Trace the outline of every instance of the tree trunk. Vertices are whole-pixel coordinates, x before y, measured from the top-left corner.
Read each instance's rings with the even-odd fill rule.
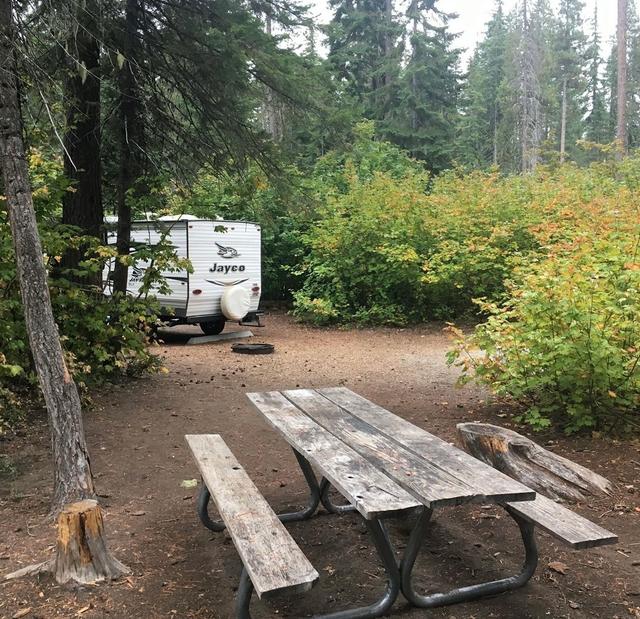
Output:
[[[74,16],[77,22],[74,34],[67,42],[69,52],[64,83],[66,112],[66,127],[63,141],[65,146],[64,161],[65,174],[73,183],[74,191],[64,193],[62,223],[79,227],[84,234],[101,238],[103,230],[103,213],[101,183],[100,145],[101,139],[100,120],[100,54],[97,36],[98,28],[96,17],[100,12],[97,0],[88,0],[85,5],[77,9]],[[63,268],[77,268],[87,249],[78,250],[68,250],[63,258]],[[88,281],[100,284],[100,273]]]
[[[52,440],[54,467],[53,511],[58,513],[66,502],[95,497],[95,493],[83,428],[80,398],[75,384],[66,366],[52,310],[42,249],[34,210],[22,135],[22,120],[19,108],[17,73],[14,50],[15,42],[11,0],[0,0],[0,102],[0,161],[3,173],[5,194],[14,246],[16,266],[30,348],[47,409]],[[43,571],[53,571],[59,582],[75,581],[85,583],[116,577],[129,570],[108,554],[104,540],[102,516],[95,500],[85,500],[65,508],[59,515],[57,553],[54,560],[24,569],[5,577],[10,578]]]
[[[284,134],[284,125],[280,105],[274,92],[269,86],[265,86],[265,102],[263,107],[264,111],[264,115],[263,126],[274,142],[278,142],[282,141]],[[270,8],[265,14],[265,31],[270,37],[272,34],[272,17],[271,19]]]
[[[608,495],[611,490],[611,483],[603,477],[582,466],[545,449],[529,439],[511,430],[490,424],[476,423],[463,423],[457,425],[458,436],[467,452],[513,478],[520,481],[532,489],[552,498],[567,499],[573,501],[584,501],[587,495]]]
[[[619,145],[618,155],[620,159],[626,153],[627,147],[627,133],[626,106],[627,72],[627,0],[618,0],[617,48],[617,121],[616,138]]]
[[[129,573],[129,569],[111,555],[106,545],[102,512],[95,500],[84,500],[65,506],[58,516],[57,525],[56,553],[54,558],[39,564],[26,567],[4,576],[4,580],[11,580],[24,576],[51,572],[58,584],[66,584],[70,582],[81,584],[93,584],[107,580],[112,580]]]
[[[563,80],[562,91],[561,116],[560,146],[560,164],[564,163],[565,159],[566,137],[566,128],[567,106],[567,81],[566,76]]]
[[[42,248],[37,227],[22,136],[22,122],[19,107],[14,49],[14,33],[12,21],[11,0],[0,0],[0,62],[3,69],[0,75],[0,153],[9,218],[15,251],[16,268],[20,286],[26,326],[32,355],[47,409],[52,437],[54,468],[54,484],[53,511],[58,511],[66,501],[94,497],[94,487],[84,435],[80,400],[76,386],[66,366],[51,305]]]
[[[498,136],[497,103],[494,103],[493,133],[493,153],[492,162],[495,167],[498,163]]]
[[[142,181],[145,171],[144,138],[144,125],[135,73],[137,64],[141,60],[139,51],[138,32],[141,11],[140,0],[127,0],[123,46],[125,61],[119,73],[120,101],[120,126],[121,130],[120,141],[120,167],[117,210],[118,219],[117,230],[117,251],[120,256],[127,256],[130,252],[132,209],[130,200],[143,193]],[[128,266],[118,261],[115,266],[113,288],[114,292],[126,293],[128,278]]]
[[[55,563],[52,567],[56,581],[63,584],[71,581],[84,584],[93,583],[116,578],[129,572],[128,568],[111,556],[106,546],[102,513],[100,508],[95,500],[85,500],[65,506],[58,517],[56,553]]]

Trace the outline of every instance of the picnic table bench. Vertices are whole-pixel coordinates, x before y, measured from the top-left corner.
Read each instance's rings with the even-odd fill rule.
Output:
[[[246,394],[259,412],[292,447],[310,491],[308,506],[296,512],[276,515],[219,435],[190,435],[186,437],[203,479],[197,510],[203,525],[214,531],[228,530],[244,565],[236,602],[236,618],[250,619],[249,606],[253,589],[261,597],[281,592],[303,592],[313,587],[319,575],[282,523],[311,518],[321,504],[331,513],[357,511],[364,519],[386,573],[387,587],[378,601],[368,606],[316,616],[325,619],[365,619],[386,615],[401,591],[411,605],[428,608],[466,601],[522,587],[535,572],[538,558],[535,537],[536,525],[576,550],[617,542],[617,536],[534,491],[461,450],[343,387]],[[524,548],[524,563],[519,573],[497,580],[461,587],[443,593],[419,594],[413,584],[413,567],[434,510],[442,506],[472,503],[501,505],[518,525]],[[412,512],[418,516],[399,565],[383,520]],[[348,502],[337,506],[328,494],[333,486]],[[212,520],[207,509],[212,498],[222,521]]]

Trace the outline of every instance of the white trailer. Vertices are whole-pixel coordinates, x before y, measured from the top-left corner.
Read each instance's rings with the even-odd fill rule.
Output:
[[[132,243],[157,244],[163,237],[173,245],[178,257],[189,259],[194,272],[183,270],[162,273],[171,291],[167,294],[155,293],[162,309],[160,318],[173,324],[199,324],[204,333],[209,335],[221,333],[227,320],[243,323],[260,324],[259,304],[261,293],[261,227],[256,223],[240,221],[205,220],[186,215],[178,217],[164,217],[159,219],[132,222],[131,235]],[[140,260],[135,267],[129,269],[127,292],[132,295],[138,295],[144,271],[150,264]],[[107,234],[107,242],[113,245],[116,241],[115,230]],[[108,268],[106,289],[110,290],[111,268]]]

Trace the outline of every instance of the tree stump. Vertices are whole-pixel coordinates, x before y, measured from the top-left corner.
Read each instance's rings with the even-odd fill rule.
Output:
[[[588,495],[602,496],[610,494],[612,485],[609,480],[578,464],[547,450],[524,436],[514,431],[490,424],[476,423],[463,423],[457,425],[458,436],[467,452],[511,477],[521,482],[530,488],[554,499],[565,499],[571,501],[584,501]]]
[[[56,555],[53,570],[56,581],[62,583],[73,581],[80,583],[93,583],[118,577],[130,571],[109,553],[106,544],[102,513],[96,500],[84,500],[66,506],[58,516]]]
[[[61,584],[72,582],[83,584],[90,584],[117,578],[131,572],[128,568],[110,554],[106,544],[102,513],[96,500],[85,500],[66,505],[58,515],[57,526],[56,554],[54,558],[43,563],[27,567],[5,576],[7,580],[27,575],[48,572],[52,573],[57,582]]]

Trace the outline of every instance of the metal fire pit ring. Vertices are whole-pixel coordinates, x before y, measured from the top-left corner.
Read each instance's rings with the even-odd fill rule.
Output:
[[[243,354],[272,354],[274,351],[274,345],[266,343],[236,343],[231,346],[231,350],[236,353]]]

